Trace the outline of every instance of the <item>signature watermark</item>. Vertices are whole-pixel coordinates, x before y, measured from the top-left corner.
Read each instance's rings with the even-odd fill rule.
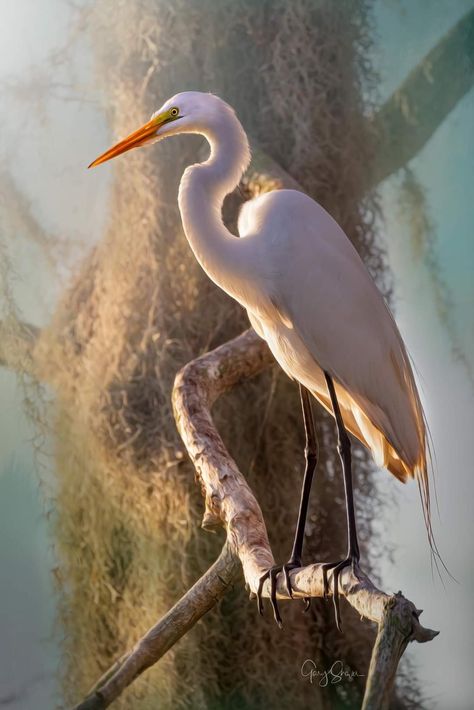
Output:
[[[307,678],[311,684],[317,684],[321,687],[325,687],[345,681],[353,682],[355,678],[364,676],[346,666],[342,660],[335,660],[329,669],[319,669],[313,659],[306,659],[301,666],[301,674],[303,678]]]

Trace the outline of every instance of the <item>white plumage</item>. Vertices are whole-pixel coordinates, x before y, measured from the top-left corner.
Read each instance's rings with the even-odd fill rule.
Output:
[[[426,467],[424,419],[407,352],[396,325],[383,299],[353,246],[339,226],[321,206],[302,193],[288,189],[267,194],[245,204],[238,230],[243,237],[255,235],[266,258],[261,280],[262,308],[248,307],[249,317],[255,329],[268,343],[276,359],[288,375],[300,382],[332,413],[323,370],[332,376],[346,427],[371,450],[378,465],[385,466],[401,480],[419,471],[422,477]]]
[[[196,92],[184,92],[169,99],[147,124],[98,158],[92,165],[96,165],[131,148],[181,133],[204,134],[212,150],[207,161],[187,168],[180,183],[179,204],[185,233],[197,259],[212,280],[244,306],[257,333],[266,340],[274,356],[286,373],[306,387],[327,410],[332,412],[324,370],[332,377],[345,426],[371,450],[377,463],[384,466],[402,481],[411,476],[418,480],[423,499],[425,518],[429,531],[429,496],[425,421],[407,351],[391,313],[353,246],[335,220],[316,202],[302,193],[292,190],[277,190],[250,201],[243,207],[239,220],[240,240],[229,233],[222,222],[221,209],[225,195],[237,185],[250,160],[250,151],[245,133],[233,110],[217,96]]]

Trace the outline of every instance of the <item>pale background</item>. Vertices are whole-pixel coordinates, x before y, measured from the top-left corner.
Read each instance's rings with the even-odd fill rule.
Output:
[[[381,189],[386,220],[385,237],[395,281],[395,307],[398,322],[418,368],[422,390],[437,457],[436,475],[440,517],[434,516],[439,546],[459,584],[448,582],[445,589],[432,573],[416,486],[401,488],[394,479],[382,472],[379,486],[398,501],[379,524],[379,534],[394,543],[394,561],[382,562],[382,579],[386,591],[400,590],[425,608],[423,622],[441,630],[441,636],[430,644],[409,649],[432,709],[469,710],[474,696],[472,609],[474,570],[472,555],[474,481],[471,458],[474,414],[473,390],[464,365],[454,357],[450,335],[437,315],[429,269],[415,261],[397,201],[399,178],[389,178]],[[72,18],[69,4],[60,0],[0,0],[0,161],[7,164],[31,203],[32,211],[48,232],[65,235],[87,247],[100,237],[105,221],[107,196],[112,167],[89,174],[84,167],[111,141],[91,71],[90,49],[86,41],[76,44],[68,69],[47,70],[52,85],[46,85],[44,71],[52,52],[62,48]],[[21,392],[13,375],[0,369],[0,706],[14,710],[49,710],[57,699],[60,629],[54,627],[55,601],[51,571],[54,566],[44,503],[34,468],[30,428],[21,408]],[[452,329],[474,371],[474,241],[473,236],[474,168],[474,91],[469,92],[411,165],[427,190],[428,204],[435,231],[435,253],[450,291]],[[473,3],[469,0],[376,0],[375,16],[378,39],[375,61],[380,74],[380,99],[387,97],[419,60]],[[40,326],[48,320],[62,286],[51,274],[38,249],[25,239],[20,230],[3,223],[1,233],[16,272],[14,289],[25,319]],[[16,79],[26,88],[26,103],[13,88]],[[63,286],[67,282],[70,265],[62,265]],[[157,106],[167,97],[156,97]]]

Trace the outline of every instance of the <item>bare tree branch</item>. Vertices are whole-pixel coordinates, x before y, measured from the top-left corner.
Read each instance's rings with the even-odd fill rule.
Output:
[[[261,509],[245,479],[228,453],[213,423],[210,408],[217,398],[241,380],[255,375],[267,366],[271,356],[266,345],[251,329],[236,338],[187,364],[176,377],[173,398],[176,422],[184,443],[194,464],[205,501],[205,510],[202,525],[207,529],[223,526],[227,534],[227,542],[217,562],[162,620],[145,635],[137,645],[111,668],[84,702],[77,706],[75,710],[96,710],[107,707],[136,677],[158,660],[207,611],[220,599],[237,575],[237,559],[241,562],[246,582],[251,592],[256,593],[260,576],[274,562]],[[400,594],[389,595],[381,591],[362,572],[356,577],[349,567],[340,574],[341,594],[360,615],[379,624],[379,633],[374,648],[367,686],[365,710],[387,708],[400,656],[409,641],[425,642],[434,638],[438,632],[422,627],[418,619],[420,611]],[[289,572],[295,597],[322,597],[324,589],[322,566],[317,563]],[[280,575],[277,588],[277,598],[289,601]],[[265,597],[269,597],[270,589],[267,581],[262,592]]]
[[[260,577],[274,562],[261,509],[244,477],[227,451],[213,423],[210,409],[217,398],[244,378],[252,377],[263,369],[271,356],[266,345],[250,328],[238,337],[187,364],[177,375],[173,392],[173,404],[177,427],[195,468],[205,502],[205,510],[202,524],[204,528],[225,527],[229,547],[237,554],[242,564],[245,580],[250,590],[256,594]],[[378,623],[382,620],[385,605],[390,597],[376,588],[366,576],[361,574],[359,580],[347,567],[341,575],[342,594],[362,616]],[[306,567],[290,571],[290,578],[295,597],[323,597],[323,577],[321,564],[314,564]],[[415,638],[419,641],[430,640],[436,633],[414,625]],[[279,599],[288,599],[281,577],[277,589]],[[269,580],[264,584],[264,595],[269,596]]]
[[[387,177],[405,165],[416,156],[450,112],[472,87],[474,83],[474,9],[472,9],[447,33],[410,73],[406,79],[378,111],[371,122],[378,139],[376,146],[377,159],[375,160],[371,183],[367,189],[374,187]]]
[[[368,184],[361,184],[361,196],[373,189],[387,177],[409,163],[422,149],[447,116],[474,85],[474,8],[464,15],[454,27],[440,39],[433,49],[428,52],[397,89],[377,111],[369,122],[375,138],[373,169]],[[281,167],[277,162],[258,147],[253,146],[252,163],[245,177],[254,194],[283,187],[302,190],[298,182]]]
[[[375,136],[375,157],[369,184],[361,185],[361,194],[368,192],[389,176],[404,166],[418,154],[452,110],[474,85],[474,8],[465,14],[453,28],[443,36],[410,73],[398,88],[376,112],[370,120],[370,126]],[[299,183],[274,160],[258,147],[254,145],[252,163],[246,177],[258,195],[260,183],[266,184],[265,190],[284,187],[301,190]]]
[[[98,710],[109,706],[137,677],[158,660],[208,611],[220,600],[232,585],[239,573],[239,560],[226,544],[217,560],[209,569],[160,621],[152,627],[132,649],[115,663],[97,683],[85,700],[77,706],[75,710]]]
[[[197,621],[219,601],[230,588],[239,575],[239,560],[227,543],[218,560],[163,618],[147,632],[133,648],[113,665],[96,684],[86,699],[73,710],[101,710],[107,707],[140,675],[160,659]],[[409,641],[415,640],[421,643],[431,640],[439,633],[422,627],[418,620],[419,612],[414,605],[400,594],[388,595],[377,589],[365,575],[355,578],[350,570],[344,570],[341,576],[341,593],[354,608],[364,617],[379,623],[379,629],[370,666],[363,708],[367,710],[381,710],[388,708],[398,663]],[[299,582],[299,588],[295,596],[323,597],[323,584],[322,569],[320,565],[310,565],[291,573],[292,583]],[[278,598],[289,600],[281,588],[278,592]],[[268,596],[268,589],[264,588],[264,596]]]
[[[385,601],[371,660],[367,680],[362,710],[375,710],[389,708],[392,690],[399,661],[409,642],[415,640],[422,642],[429,641],[439,633],[421,627],[418,619],[423,610],[416,610],[399,592]]]

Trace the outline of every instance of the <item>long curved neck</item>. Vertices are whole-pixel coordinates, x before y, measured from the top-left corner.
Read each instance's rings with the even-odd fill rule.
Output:
[[[222,220],[222,206],[225,196],[234,189],[250,161],[250,151],[246,134],[234,113],[230,109],[222,114],[211,126],[201,131],[210,144],[210,156],[206,162],[188,167],[184,173],[180,185],[178,202],[185,233],[191,247],[199,263],[213,281],[229,294],[240,300],[242,285],[239,275],[245,275],[247,267],[243,245],[241,240],[232,235],[225,227]]]

